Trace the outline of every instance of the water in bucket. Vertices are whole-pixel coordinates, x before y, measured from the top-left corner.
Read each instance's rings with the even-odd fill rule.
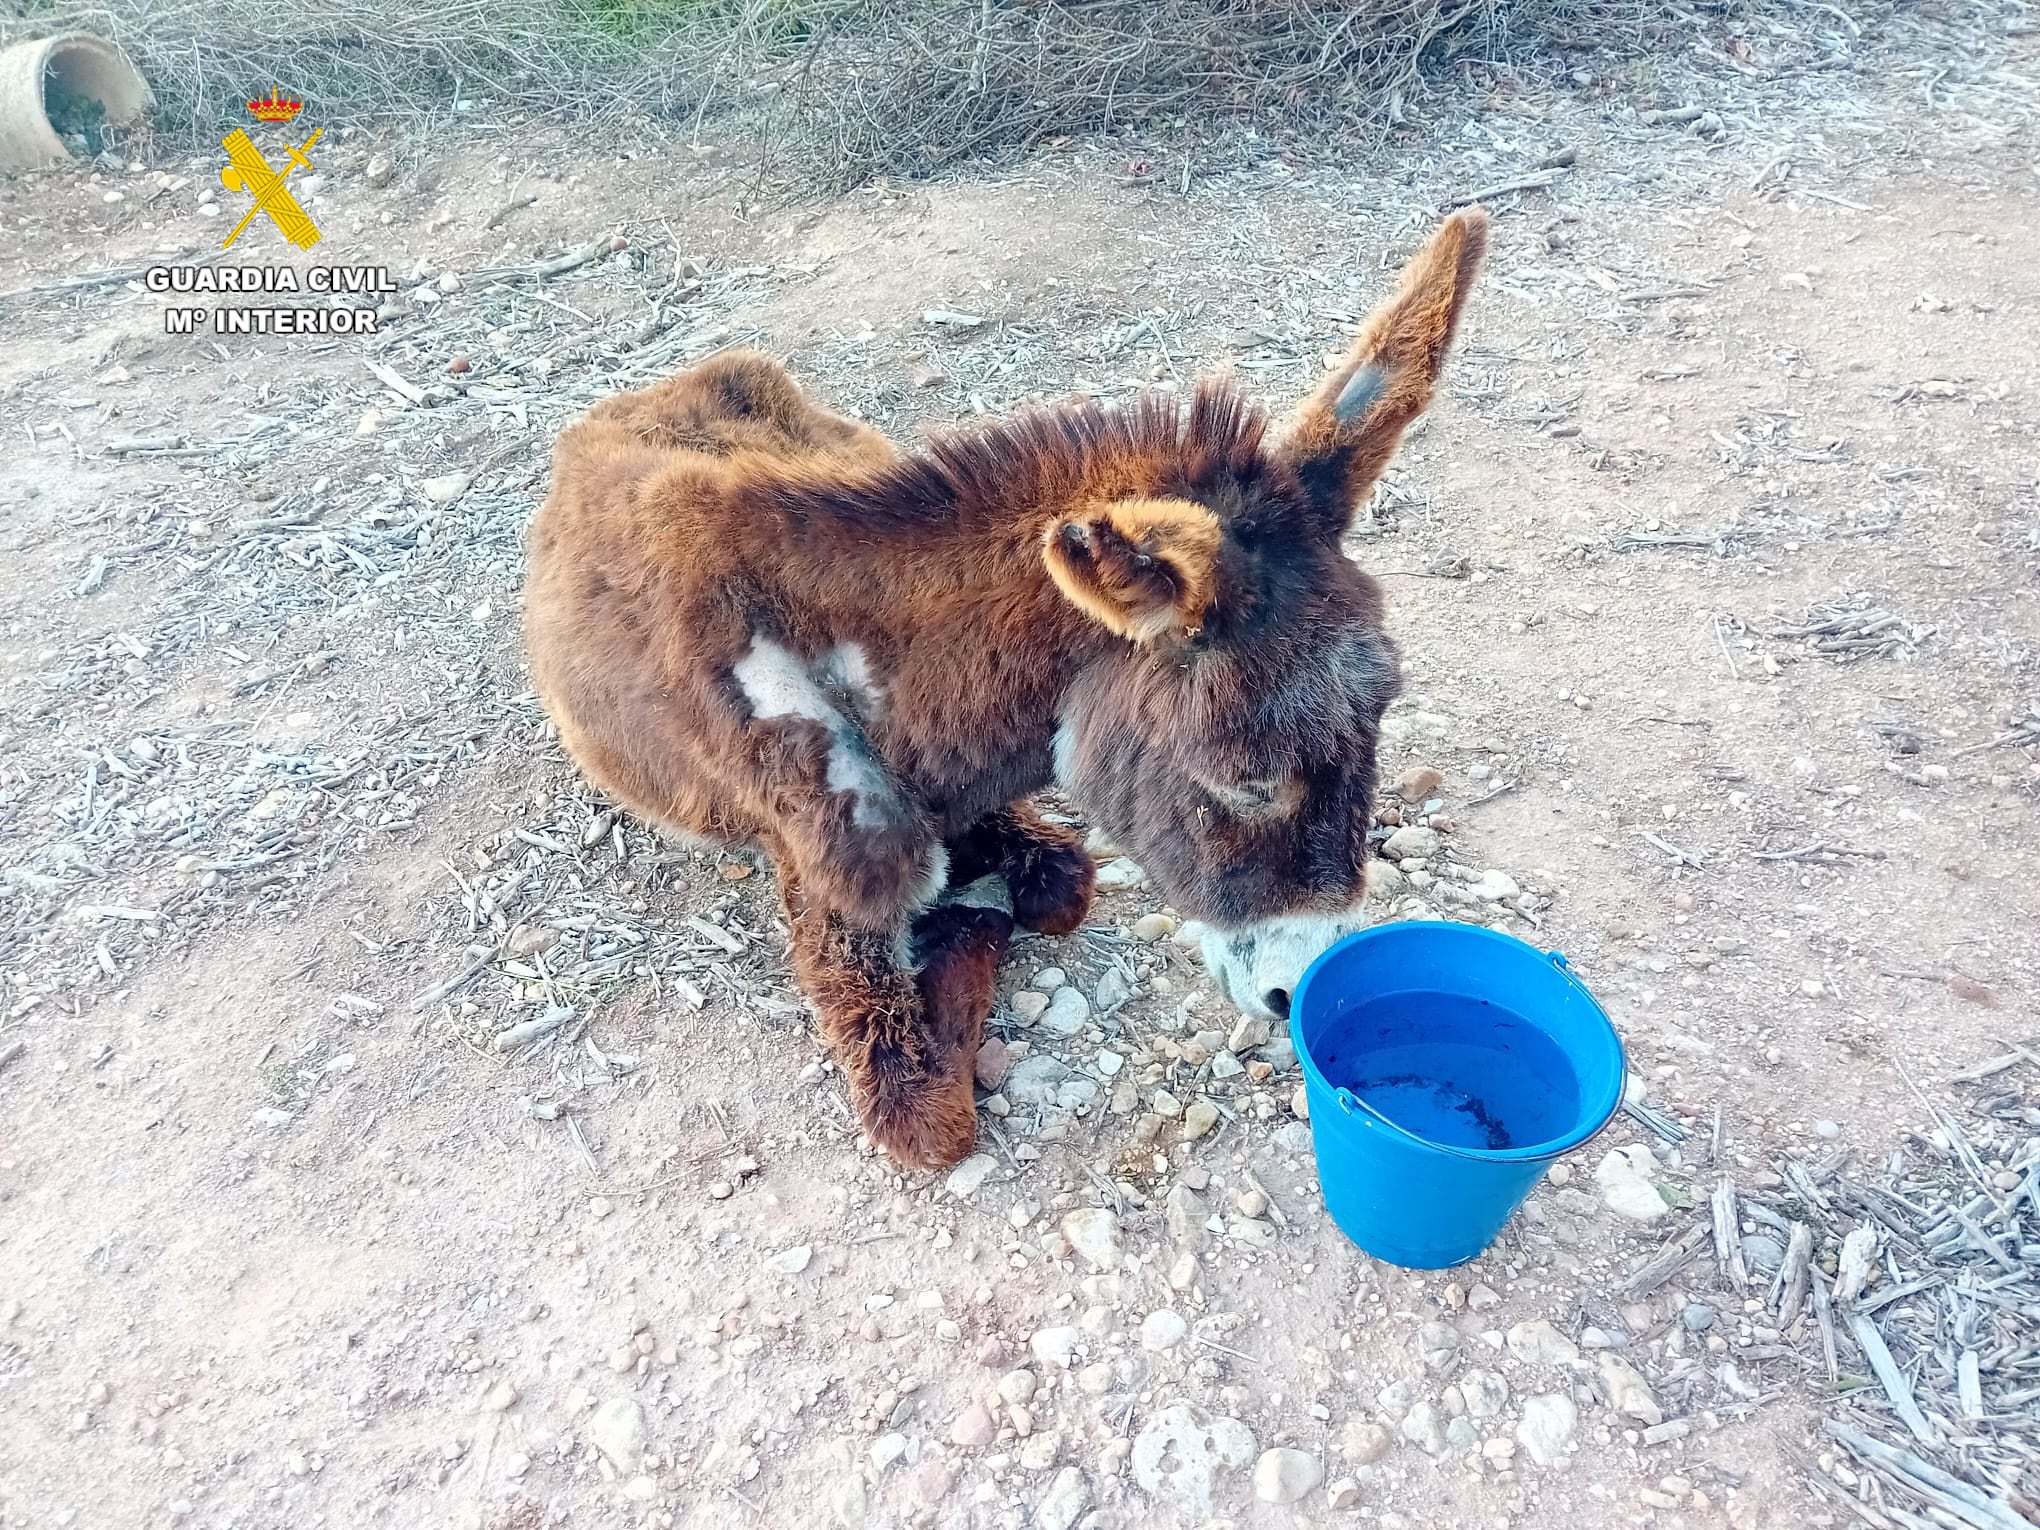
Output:
[[[1401,993],[1375,999],[1347,1012],[1337,1037],[1318,1060],[1329,1084],[1348,1089],[1382,1116],[1414,1135],[1436,1144],[1490,1151],[1536,1146],[1564,1135],[1579,1118],[1578,1088],[1572,1067],[1556,1043],[1543,1031],[1485,1001],[1447,993]],[[1524,1089],[1525,1078],[1540,1080],[1541,1088]]]

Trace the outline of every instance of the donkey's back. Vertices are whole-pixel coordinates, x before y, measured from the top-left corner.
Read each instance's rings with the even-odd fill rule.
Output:
[[[605,399],[561,436],[558,453],[581,455],[591,447],[638,448],[657,455],[654,460],[670,464],[674,453],[698,455],[752,471],[820,457],[808,467],[842,467],[883,462],[895,455],[892,446],[872,427],[840,417],[811,403],[778,363],[756,352],[738,351],[723,354],[644,388]]]

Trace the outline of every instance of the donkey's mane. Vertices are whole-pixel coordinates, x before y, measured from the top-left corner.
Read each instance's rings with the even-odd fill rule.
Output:
[[[1129,475],[1149,481],[1138,492],[1185,493],[1253,473],[1269,423],[1264,409],[1244,398],[1229,378],[1203,381],[1189,397],[1147,390],[1125,405],[1079,400],[1028,408],[992,425],[944,431],[867,476],[803,482],[795,492],[801,508],[905,528],[1011,519],[1015,505],[1051,505],[1095,483],[1116,483],[1122,493]]]

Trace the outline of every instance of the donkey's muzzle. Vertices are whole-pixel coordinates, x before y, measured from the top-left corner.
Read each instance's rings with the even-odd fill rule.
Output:
[[[1365,927],[1370,921],[1358,904],[1340,913],[1279,916],[1230,931],[1192,923],[1185,930],[1198,936],[1202,958],[1221,994],[1243,1012],[1277,1023],[1287,1023],[1292,995],[1309,964],[1341,937]]]

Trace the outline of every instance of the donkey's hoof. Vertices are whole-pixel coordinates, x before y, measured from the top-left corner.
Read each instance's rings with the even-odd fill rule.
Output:
[[[859,1096],[859,1114],[871,1139],[905,1169],[945,1169],[968,1157],[976,1143],[977,1125],[974,1095],[969,1073],[960,1076],[923,1075],[910,1081],[890,1081],[872,1097]]]
[[[1096,875],[1094,862],[1079,844],[1039,843],[1008,864],[1004,871],[1012,892],[1014,920],[1027,930],[1051,936],[1065,935],[1077,929],[1089,912]]]

